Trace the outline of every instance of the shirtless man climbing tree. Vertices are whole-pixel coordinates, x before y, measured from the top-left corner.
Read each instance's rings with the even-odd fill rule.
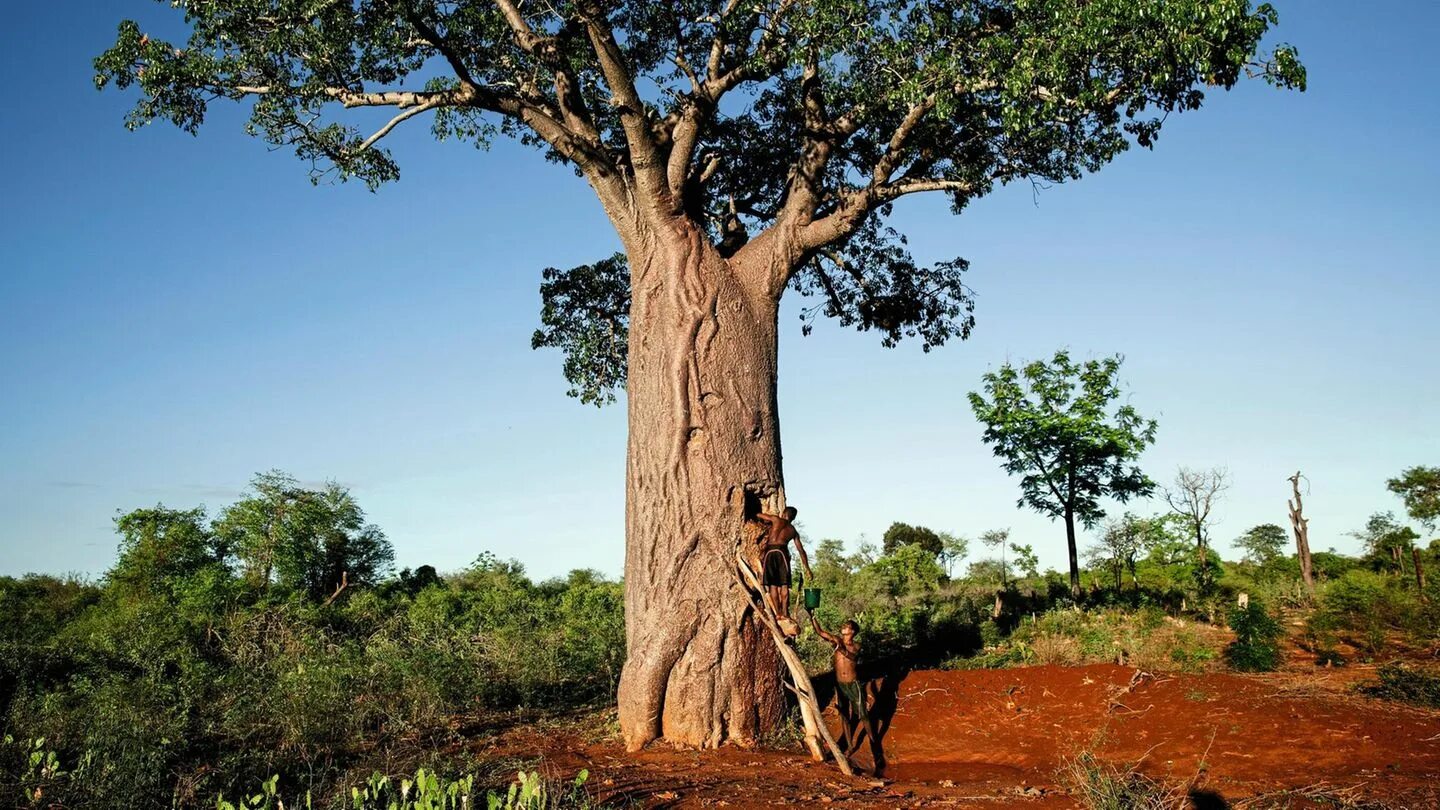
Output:
[[[790,592],[792,583],[791,564],[788,547],[793,542],[807,577],[813,579],[809,562],[798,533],[792,523],[798,512],[794,507],[787,507],[781,516],[759,513],[754,518],[766,528],[765,534],[761,539],[761,584],[767,593],[782,628],[788,636],[798,635],[798,626],[789,615]]]
[[[856,749],[862,732],[867,736],[873,760],[875,777],[884,777],[885,760],[880,741],[866,705],[866,689],[858,674],[860,651],[860,643],[855,639],[859,629],[856,621],[848,620],[841,626],[839,637],[824,630],[812,611],[810,618],[812,626],[819,636],[834,647],[833,666],[836,684],[836,707],[842,723],[842,733],[839,743],[846,756],[851,756]]]

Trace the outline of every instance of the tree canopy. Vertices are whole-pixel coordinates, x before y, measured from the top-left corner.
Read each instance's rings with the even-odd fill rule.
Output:
[[[1433,530],[1440,519],[1440,467],[1417,466],[1403,471],[1401,475],[1386,482],[1388,490],[1402,498],[1405,507],[1409,516],[1429,529]]]
[[[225,550],[205,524],[205,509],[178,510],[158,505],[140,509],[115,517],[116,528],[121,538],[117,563],[107,574],[107,578],[116,584],[149,592],[158,592],[180,580],[193,576],[206,567],[224,564]]]
[[[945,542],[941,535],[933,530],[922,526],[914,526],[901,522],[894,522],[887,529],[882,538],[882,546],[884,554],[889,555],[906,545],[916,545],[938,559],[946,550]]]
[[[1351,532],[1351,536],[1363,543],[1366,561],[1377,569],[1402,574],[1406,571],[1409,563],[1411,550],[1420,538],[1414,530],[1400,523],[1391,512],[1371,514],[1362,530]]]
[[[318,489],[307,488],[285,473],[273,471],[255,475],[249,494],[225,508],[215,523],[215,534],[238,559],[251,584],[264,587],[272,583],[319,598],[347,584],[373,584],[390,572],[394,550],[379,527],[366,523],[363,510],[345,487],[330,481]]]
[[[1285,529],[1277,524],[1267,523],[1252,527],[1234,541],[1234,546],[1244,552],[1246,560],[1256,565],[1264,566],[1283,557],[1290,540]]]
[[[399,163],[383,139],[414,119],[428,118],[434,137],[486,146],[499,136],[515,138],[585,176],[624,238],[642,218],[684,218],[726,255],[781,246],[779,283],[818,299],[805,310],[805,332],[819,313],[879,334],[887,345],[911,336],[928,348],[969,333],[974,321],[961,258],[919,267],[887,220],[896,199],[922,191],[947,194],[956,213],[1000,183],[1068,181],[1096,170],[1132,145],[1152,146],[1170,114],[1200,108],[1208,89],[1230,87],[1247,75],[1281,87],[1304,89],[1306,73],[1292,45],[1260,46],[1279,16],[1271,4],[1237,0],[960,0],[920,3],[901,0],[740,0],[492,2],[427,0],[176,0],[191,33],[182,43],[151,36],[134,21],[121,22],[115,44],[95,59],[95,84],[137,91],[128,127],[164,120],[196,133],[216,100],[249,104],[247,131],[309,163],[312,179],[359,180],[374,188],[400,177]],[[595,328],[554,329],[536,344],[559,345],[571,355],[565,371],[583,400],[600,402],[623,379],[623,322],[606,303],[629,294],[628,279],[594,263],[584,275],[607,290],[573,279],[577,317],[621,325],[597,344]]]

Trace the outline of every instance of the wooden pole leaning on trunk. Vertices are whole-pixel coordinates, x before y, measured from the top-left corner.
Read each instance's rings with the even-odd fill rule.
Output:
[[[779,626],[777,617],[756,575],[741,552],[737,551],[737,567],[748,596],[758,615],[769,631],[780,655],[788,668],[793,684],[792,688],[797,698],[805,731],[805,740],[813,759],[818,762],[825,758],[820,745],[821,739],[833,755],[840,770],[847,776],[855,776],[854,770],[847,756],[842,753],[822,718],[821,709],[812,683],[796,650],[789,644]]]
[[[1301,472],[1297,471],[1289,480],[1292,484],[1294,499],[1287,502],[1297,549],[1297,555],[1303,580],[1310,597],[1314,597],[1313,563],[1308,540],[1308,519],[1303,517],[1303,504],[1299,487]]]

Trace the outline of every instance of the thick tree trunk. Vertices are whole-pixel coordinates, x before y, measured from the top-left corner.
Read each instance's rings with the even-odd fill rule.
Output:
[[[1081,597],[1082,592],[1078,561],[1077,544],[1073,510],[1067,508],[1064,515],[1067,536],[1071,592],[1073,598],[1078,601]]]
[[[729,740],[747,745],[782,717],[786,704],[778,655],[734,575],[737,544],[743,539],[746,515],[758,508],[778,512],[784,501],[776,395],[778,305],[761,268],[745,268],[722,258],[698,231],[678,230],[678,235],[631,245],[632,297],[629,346],[625,599],[628,653],[618,689],[619,722],[627,748],[634,750],[659,737],[690,746],[713,747]]]

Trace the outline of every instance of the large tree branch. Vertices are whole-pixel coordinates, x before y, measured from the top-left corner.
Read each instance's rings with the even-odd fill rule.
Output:
[[[599,147],[601,138],[591,113],[581,93],[579,80],[560,56],[558,44],[555,37],[538,35],[525,19],[523,14],[513,0],[494,0],[512,31],[518,46],[552,71],[557,111],[559,116],[570,129]]]
[[[602,74],[613,97],[612,102],[617,108],[626,138],[630,160],[637,187],[648,207],[669,209],[666,200],[668,193],[663,162],[652,132],[646,109],[613,31],[604,21],[604,11],[596,4],[586,4],[583,13],[583,22]]]
[[[515,36],[517,44],[526,52],[534,54],[536,50],[547,38],[535,34],[516,4],[510,0],[494,0]]]
[[[460,83],[466,86],[472,86],[476,84],[471,75],[469,68],[459,53],[438,31],[427,23],[413,9],[406,12],[406,19],[421,37],[445,58]]]
[[[773,11],[753,53],[746,51],[736,65],[728,70],[723,70],[724,54],[729,43],[718,31],[713,39],[706,66],[706,75],[686,96],[679,110],[670,114],[661,128],[669,133],[670,151],[667,159],[666,176],[670,192],[678,199],[682,197],[685,183],[692,177],[691,166],[694,160],[696,147],[708,122],[714,114],[723,96],[746,82],[769,76],[780,66],[778,61],[783,52],[784,38],[779,20],[795,5],[796,0],[782,0]],[[738,0],[729,0],[717,21],[717,29],[739,4]],[[691,82],[697,82],[698,77],[690,70]]]
[[[396,126],[412,117],[433,109],[439,106],[439,102],[432,99],[415,106],[407,108],[394,117],[359,145],[357,151],[362,152],[372,147],[380,140],[390,133]]]

